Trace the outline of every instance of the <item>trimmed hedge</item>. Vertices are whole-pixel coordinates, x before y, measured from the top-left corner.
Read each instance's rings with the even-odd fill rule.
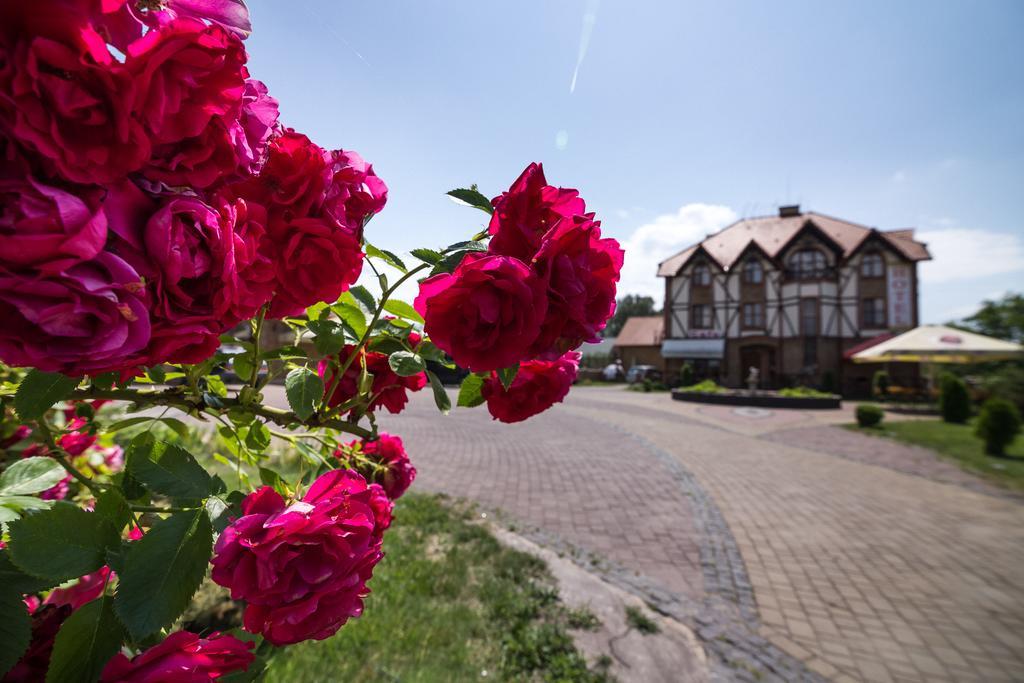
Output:
[[[975,430],[976,435],[985,440],[985,451],[990,455],[999,456],[1004,455],[1006,447],[1013,442],[1021,428],[1021,417],[1015,405],[1009,401],[999,398],[992,398],[984,403]]]
[[[966,385],[963,380],[953,374],[947,374],[942,377],[940,388],[939,407],[944,421],[961,424],[966,423],[970,416],[970,397]]]
[[[884,417],[884,412],[880,407],[870,404],[857,405],[856,412],[856,416],[857,422],[860,427],[874,427],[881,423]]]

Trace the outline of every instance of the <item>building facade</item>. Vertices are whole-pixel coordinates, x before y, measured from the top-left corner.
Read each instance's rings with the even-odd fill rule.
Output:
[[[801,213],[799,206],[783,206],[777,216],[743,219],[660,263],[658,275],[665,279],[665,337],[661,348],[670,374],[689,362],[699,377],[710,377],[730,386],[744,386],[751,368],[757,368],[761,387],[794,385],[821,386],[853,394],[862,393],[873,369],[854,368],[843,360],[844,352],[882,334],[914,328],[918,323],[918,293],[917,262],[931,258],[924,243],[914,240],[913,230],[882,231],[813,212]]]

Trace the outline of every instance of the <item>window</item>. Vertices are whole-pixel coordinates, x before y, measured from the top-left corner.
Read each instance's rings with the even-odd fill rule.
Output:
[[[704,304],[697,304],[692,306],[691,311],[691,327],[697,329],[710,329],[712,326],[712,310],[710,305]]]
[[[862,301],[862,312],[863,326],[866,328],[884,328],[886,324],[885,298],[867,298]]]
[[[816,249],[801,249],[792,255],[789,260],[789,268],[791,276],[798,280],[808,280],[821,279],[827,275],[827,270],[825,257],[823,253]]]
[[[743,282],[747,284],[761,284],[763,281],[763,268],[761,263],[758,259],[751,258],[744,263],[743,272]]]
[[[807,337],[804,339],[803,358],[803,364],[806,369],[817,365],[817,338],[813,337]]]
[[[757,303],[744,303],[742,307],[742,323],[744,328],[748,328],[763,329],[765,325],[764,314],[764,304],[759,302]]]
[[[800,299],[800,326],[801,334],[805,336],[815,336],[819,334],[818,315],[819,311],[818,300],[814,298]]]
[[[696,286],[709,286],[711,282],[710,270],[706,264],[700,264],[695,267],[693,273],[693,284]]]
[[[865,253],[862,259],[861,266],[861,276],[867,278],[876,278],[883,277],[885,266],[883,258],[881,254],[876,252]]]

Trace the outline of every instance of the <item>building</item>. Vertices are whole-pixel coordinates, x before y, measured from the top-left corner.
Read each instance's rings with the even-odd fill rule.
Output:
[[[636,316],[628,318],[615,340],[614,346],[616,355],[622,362],[624,367],[627,371],[635,365],[651,365],[664,372],[665,364],[661,351],[661,347],[664,335],[665,319],[662,314],[652,316]]]
[[[685,361],[693,366],[697,378],[710,377],[733,387],[744,384],[751,368],[758,368],[762,388],[799,384],[840,388],[847,394],[863,393],[869,385],[871,369],[855,368],[843,359],[844,352],[877,336],[918,325],[918,293],[917,262],[931,258],[925,244],[914,240],[913,229],[882,231],[813,212],[801,213],[799,206],[782,206],[777,215],[740,220],[659,264],[658,276],[665,278],[664,335],[662,350],[669,374],[677,371]]]

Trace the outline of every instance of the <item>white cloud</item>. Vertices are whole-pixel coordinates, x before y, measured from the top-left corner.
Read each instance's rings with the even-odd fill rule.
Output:
[[[927,244],[934,260],[921,263],[920,274],[924,283],[940,283],[961,280],[967,280],[1024,270],[1024,243],[1018,234],[1002,233],[981,229],[949,228],[919,232],[916,237]]]
[[[637,228],[622,244],[625,251],[625,260],[619,286],[620,295],[631,293],[653,296],[659,305],[664,295],[664,282],[656,276],[658,263],[736,220],[738,215],[727,206],[695,203],[684,205],[677,213],[658,216],[653,221]]]

